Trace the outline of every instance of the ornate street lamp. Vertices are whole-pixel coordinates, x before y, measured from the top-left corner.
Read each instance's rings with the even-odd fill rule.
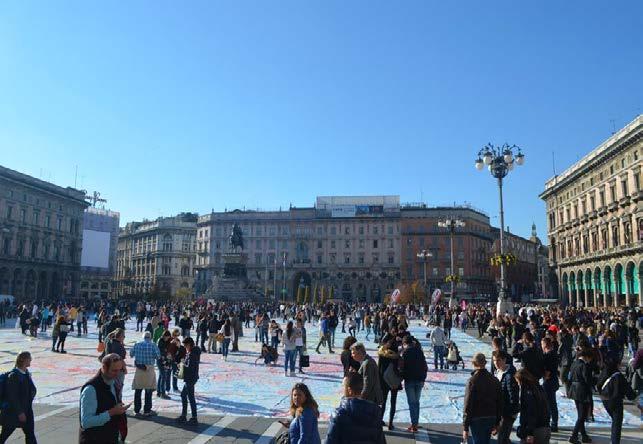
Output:
[[[423,262],[423,275],[424,287],[426,291],[427,283],[427,268],[426,270],[427,262],[428,260],[433,257],[433,254],[428,250],[420,250],[416,255],[419,260]]]
[[[454,236],[456,228],[461,228],[465,226],[465,222],[455,217],[451,217],[438,222],[438,227],[443,228],[448,228],[450,233],[450,266],[451,272],[449,278],[451,286],[451,292],[449,300],[449,306],[452,308],[456,306],[457,302],[455,296],[456,275],[455,271],[454,254]]]
[[[502,187],[503,183],[503,178],[513,169],[515,165],[523,165],[525,157],[518,146],[505,144],[501,146],[495,146],[489,143],[478,152],[478,157],[475,162],[475,166],[477,170],[482,170],[486,164],[492,176],[497,179],[499,191],[500,217],[500,255],[502,259],[504,256],[504,216]],[[500,260],[500,286],[497,307],[497,315],[502,315],[508,312],[513,314],[513,304],[506,299],[505,276],[505,261]]]

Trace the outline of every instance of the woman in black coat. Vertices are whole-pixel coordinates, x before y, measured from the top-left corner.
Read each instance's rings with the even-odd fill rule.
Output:
[[[37,444],[35,433],[34,420],[34,415],[32,406],[36,393],[36,388],[28,371],[32,359],[30,353],[25,351],[18,354],[16,359],[15,368],[8,374],[5,387],[7,406],[2,411],[1,423],[2,427],[2,431],[0,434],[0,442],[4,443],[10,436],[16,428],[22,428],[25,435],[25,442],[28,444]]]
[[[578,438],[580,432],[582,442],[586,443],[591,442],[585,428],[585,423],[592,400],[592,387],[594,384],[593,378],[592,361],[594,355],[592,349],[584,348],[577,353],[577,359],[573,362],[570,372],[570,390],[569,397],[574,400],[577,412],[577,419],[571,436],[569,440],[572,443],[580,443]]]
[[[399,362],[400,358],[397,343],[395,337],[392,337],[378,349],[378,366],[380,383],[383,395],[382,412],[382,419],[383,419],[389,391],[391,395],[390,402],[388,429],[393,431],[394,427],[393,422],[396,410],[396,406],[397,394],[401,387],[391,387],[386,381],[384,375],[390,366],[393,366],[393,372],[401,379],[399,372]]]
[[[544,444],[549,444],[551,436],[551,431],[549,423],[549,411],[546,396],[544,390],[539,384],[537,380],[525,369],[521,369],[516,373],[515,378],[520,387],[520,422],[517,432],[517,436],[521,439],[521,443]]]

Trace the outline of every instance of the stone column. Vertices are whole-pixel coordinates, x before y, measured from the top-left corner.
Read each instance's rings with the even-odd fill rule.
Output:
[[[610,293],[609,282],[608,280],[603,277],[603,307],[606,308],[608,307],[608,294]]]

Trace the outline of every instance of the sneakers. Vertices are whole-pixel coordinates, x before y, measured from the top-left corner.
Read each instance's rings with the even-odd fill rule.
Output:
[[[145,417],[151,417],[156,416],[158,415],[156,411],[151,410],[148,412],[143,412],[142,416],[143,415]]]
[[[164,393],[163,395],[162,393],[161,397],[160,395],[161,399],[170,400],[171,398],[170,396]]]

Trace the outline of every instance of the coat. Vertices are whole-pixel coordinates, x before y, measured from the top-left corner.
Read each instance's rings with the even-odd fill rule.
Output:
[[[343,398],[339,407],[331,418],[326,439],[326,444],[385,444],[386,442],[381,423],[381,408],[373,402],[357,398]]]
[[[132,389],[135,390],[141,389],[142,390],[156,390],[157,386],[156,376],[155,369],[153,365],[147,365],[147,369],[144,370],[137,368],[134,377],[132,385]]]
[[[485,369],[480,369],[474,371],[465,388],[463,423],[464,430],[468,431],[471,420],[475,418],[486,417],[494,417],[496,426],[499,423],[502,415],[503,405],[502,391],[500,382]]]
[[[575,401],[584,403],[588,403],[592,401],[592,392],[593,380],[592,367],[590,363],[587,363],[580,359],[576,359],[573,363],[570,370],[570,386],[569,397]]]
[[[383,394],[381,388],[381,384],[379,376],[379,370],[377,364],[371,357],[367,355],[361,364],[358,373],[361,374],[364,380],[364,387],[361,395],[362,399],[371,401],[378,405],[381,405],[383,401]]]
[[[29,416],[29,412],[33,416],[32,404],[36,394],[36,388],[28,371],[26,375],[21,374],[19,370],[15,369],[7,376],[5,389],[6,391],[5,396],[7,403],[7,407],[2,410],[1,423],[3,427],[15,427],[19,425],[18,415],[23,413]]]

